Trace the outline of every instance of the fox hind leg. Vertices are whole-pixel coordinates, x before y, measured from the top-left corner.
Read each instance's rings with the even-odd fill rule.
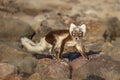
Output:
[[[65,43],[66,39],[64,39],[61,44],[60,47],[60,49],[58,50],[60,50],[58,55],[58,59],[62,59],[62,54],[64,50]]]
[[[56,57],[57,55],[56,56],[57,53],[56,52],[55,45],[53,45],[50,51],[50,55],[53,55],[51,56]]]

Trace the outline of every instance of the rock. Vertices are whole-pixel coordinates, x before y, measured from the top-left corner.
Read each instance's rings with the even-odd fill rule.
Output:
[[[0,61],[2,62],[6,62],[13,65],[17,67],[18,69],[19,74],[28,74],[29,75],[33,73],[34,71],[34,69],[37,63],[37,60],[33,57],[32,56],[32,55],[21,51],[14,48],[12,48],[6,45],[1,44],[0,47],[1,48],[0,51]]]
[[[27,57],[22,60],[24,61],[21,60],[19,64],[18,65],[18,66],[20,73],[31,74],[34,72],[34,68],[36,67],[37,61],[35,58],[31,57]]]
[[[22,80],[24,79],[20,76],[16,75],[9,75],[3,80]]]
[[[31,57],[31,54],[29,54],[26,52],[21,51],[9,46],[2,43],[0,45],[0,61],[3,62],[7,62],[12,59],[15,58],[17,59],[22,58],[23,59],[25,57]]]
[[[120,75],[120,63],[119,61],[115,61],[110,58],[110,57],[106,55],[103,55],[95,57],[94,58],[88,61],[81,64],[80,58],[79,61],[76,63],[80,65],[79,67],[73,68],[73,80],[80,80],[78,79],[83,80],[111,80],[116,79],[114,80],[119,80],[120,78],[119,73]],[[73,63],[72,66],[75,66]]]
[[[84,79],[82,80],[105,80],[105,79],[97,75],[91,74]]]
[[[12,48],[19,50],[23,49],[21,48],[22,46],[20,42],[16,41],[12,42],[6,41],[0,41],[0,45],[5,45]]]
[[[3,11],[15,13],[18,12],[23,12],[29,15],[35,16],[36,15],[40,13],[41,12],[49,12],[57,9],[62,10],[67,10],[71,9],[71,6],[70,5],[65,3],[62,1],[58,0],[57,2],[55,0],[52,2],[48,0],[45,1],[45,2],[41,0],[30,0],[32,1],[26,0],[27,1],[21,0],[16,0],[18,1],[13,0],[9,1],[7,0],[3,1],[5,0],[1,0],[1,8]],[[53,2],[56,2],[56,3],[57,4],[53,4]]]
[[[87,32],[85,37],[84,38],[85,41],[90,41],[95,42],[93,41],[103,40],[103,36],[102,38],[104,32],[106,28],[105,23],[103,20],[104,19],[100,19],[94,20],[88,18],[87,20],[85,19],[86,20],[82,19],[78,21],[80,22],[77,22],[81,24],[86,24],[87,28]]]
[[[34,73],[26,80],[42,80],[40,77],[39,73]]]
[[[43,58],[44,59],[40,59],[38,64],[36,65],[35,72],[40,74],[40,76],[42,74],[44,69],[50,64],[51,64],[52,60],[51,59]],[[42,77],[43,76],[41,76],[41,77]]]
[[[69,67],[68,63],[64,62],[53,61],[49,62],[48,60],[49,64],[47,62],[46,65],[40,65],[40,63],[38,67],[37,65],[36,72],[38,72],[40,75],[42,80],[57,80],[55,79],[60,80],[66,80],[70,78],[70,65]]]
[[[66,29],[64,18],[63,19],[64,15],[63,14],[59,15],[59,13],[51,12],[50,13],[40,14],[34,17],[32,24],[33,22],[33,28],[36,32],[36,29],[41,31],[42,29],[44,32],[43,28],[48,27],[52,29]],[[57,23],[57,24],[56,25],[56,23]],[[46,31],[47,31],[47,30],[46,29]]]
[[[49,13],[44,14],[40,14],[36,16],[35,17],[32,22],[32,27],[35,31],[36,33],[33,38],[32,40],[36,42],[39,42],[40,38],[43,37],[48,33],[53,30],[63,29],[67,29],[68,27],[67,28],[65,22],[62,17],[57,14],[58,13],[50,12],[52,13],[47,14]]]
[[[107,42],[111,42],[115,40],[116,40],[117,37],[120,37],[120,31],[119,33],[120,27],[120,20],[116,17],[111,17],[107,19],[106,22],[107,29],[105,31],[103,35],[105,41]]]
[[[7,62],[17,67],[18,69],[19,74],[20,74],[24,77],[28,76],[32,74],[34,72],[34,68],[35,68],[37,64],[37,60],[35,58],[31,57],[26,57],[22,58],[14,58]],[[26,75],[27,76],[25,76],[25,75]]]
[[[84,43],[85,47],[85,49],[88,55],[94,53],[92,54],[96,54],[102,51],[102,47],[104,43],[104,41],[103,40],[100,40],[96,41],[87,41]]]
[[[44,80],[45,78],[45,80],[50,79],[57,80],[55,79],[62,80],[69,79],[70,77],[69,67],[68,64],[67,64],[63,62],[58,63],[60,62],[56,63],[55,63],[49,66],[45,69],[44,70],[42,74],[42,75],[47,74],[41,78]]]
[[[112,57],[111,58],[115,60],[120,61],[120,57],[119,59],[120,55],[120,48],[119,50],[120,46],[120,41],[119,43],[120,38],[117,38],[113,43],[112,41],[111,45],[108,45],[111,43],[104,43],[102,46],[102,51],[105,52],[103,53],[108,55]]]
[[[85,60],[81,57],[80,57],[76,59],[71,62],[70,63],[72,67],[72,69],[77,69],[82,66],[88,63],[87,62],[86,60]]]
[[[3,11],[8,12],[6,13],[11,13],[11,14],[19,12],[19,8],[17,7],[15,7],[14,0],[9,1],[7,0],[1,0],[0,3],[0,10]]]
[[[48,0],[45,1],[45,2],[41,0],[30,0],[32,1],[26,0],[27,1],[22,0],[18,0],[15,2],[21,9],[21,10],[27,14],[32,15],[36,15],[41,12],[48,12],[53,11],[57,9],[62,10],[67,10],[71,9],[71,6],[67,4],[62,1],[58,0],[57,3],[55,0],[52,2]],[[53,4],[53,2],[56,2],[56,4]],[[26,4],[28,5],[23,5]]]
[[[30,26],[30,25],[27,24],[17,19],[15,19],[11,17],[4,17],[6,18],[1,18],[0,21],[0,40],[3,41],[19,41],[21,37],[27,37],[31,38],[33,36],[34,32]]]
[[[17,73],[17,68],[14,66],[10,64],[6,63],[0,63],[0,79],[3,79],[9,75],[14,74],[16,71]]]

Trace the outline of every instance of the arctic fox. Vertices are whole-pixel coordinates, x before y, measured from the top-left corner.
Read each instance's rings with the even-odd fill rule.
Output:
[[[37,44],[25,37],[23,38],[21,38],[21,42],[24,47],[29,51],[38,52],[44,51],[46,49],[50,49],[50,53],[52,54],[56,51],[54,50],[58,50],[58,54],[57,58],[60,59],[62,59],[62,54],[65,46],[75,46],[78,51],[80,52],[84,59],[85,58],[87,60],[89,59],[85,52],[85,51],[84,47],[82,43],[83,43],[82,40],[85,35],[86,31],[86,26],[87,25],[83,24],[79,26],[74,25],[76,24],[71,23],[70,26],[69,30],[54,30],[50,32],[44,37],[41,39],[39,43],[37,43]]]

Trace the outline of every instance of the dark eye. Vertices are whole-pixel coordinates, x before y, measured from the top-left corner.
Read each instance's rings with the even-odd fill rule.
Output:
[[[79,37],[80,37],[84,34],[81,33],[79,33]]]
[[[75,36],[75,31],[74,32],[73,30],[72,35]]]
[[[73,36],[75,36],[75,33],[72,33]]]

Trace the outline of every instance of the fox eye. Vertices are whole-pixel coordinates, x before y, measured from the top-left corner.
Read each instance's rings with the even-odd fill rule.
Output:
[[[80,38],[81,37],[83,36],[83,35],[82,31],[81,33],[78,34]]]
[[[75,33],[71,34],[74,36],[75,36]]]
[[[73,31],[72,34],[73,36],[77,35],[75,33],[77,32]]]

